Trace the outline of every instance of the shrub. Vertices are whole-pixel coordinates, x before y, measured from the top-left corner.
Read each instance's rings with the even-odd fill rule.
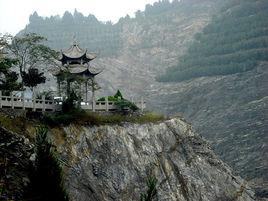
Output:
[[[119,91],[121,90],[117,90],[116,94],[113,96],[108,96],[108,101],[116,101],[123,100],[124,99],[121,92]],[[105,97],[101,97],[103,98],[98,99],[98,101],[105,101]]]
[[[125,99],[121,99],[123,100],[119,100],[115,102],[115,104],[118,108],[118,109],[120,112],[123,111],[127,110],[136,111],[139,109],[135,104]]]
[[[74,91],[71,91],[69,97],[65,100],[63,101],[62,106],[62,111],[63,113],[67,113],[75,111],[80,110],[80,104],[78,104],[76,103],[80,100],[79,98]]]
[[[42,96],[45,96],[45,99],[48,100],[53,100],[53,94],[52,93],[54,92],[50,91],[45,91],[38,93],[36,96],[37,99],[42,99]]]
[[[121,90],[117,90],[116,94],[113,96],[108,96],[108,101],[114,101],[118,108],[119,112],[132,111],[137,111],[139,109],[135,104],[128,100],[123,98],[123,96],[121,92],[119,91]],[[105,101],[105,97],[101,97],[103,98],[98,99],[98,101]]]
[[[52,143],[48,140],[47,135],[48,130],[44,127],[38,127],[36,131],[36,140],[35,144],[36,150],[36,157],[34,165],[31,168],[30,183],[26,192],[25,200],[44,201],[52,200],[63,201],[68,201],[69,199],[67,194],[63,186],[62,179],[62,172],[61,165],[56,155],[55,149],[53,147]]]

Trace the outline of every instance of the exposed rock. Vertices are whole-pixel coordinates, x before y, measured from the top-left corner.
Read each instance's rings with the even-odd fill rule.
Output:
[[[189,124],[180,119],[172,119],[161,123],[140,125],[136,124],[108,125],[97,127],[83,127],[79,128],[73,125],[65,128],[66,136],[66,143],[59,148],[62,158],[69,166],[66,170],[67,182],[66,184],[70,193],[72,200],[87,201],[94,200],[109,201],[114,200],[118,201],[133,200],[139,200],[140,194],[145,191],[146,179],[149,175],[153,175],[158,179],[157,190],[157,200],[192,201],[200,200],[207,201],[232,200],[249,201],[254,200],[253,193],[247,185],[245,181],[238,177],[233,175],[229,167],[216,157],[207,142],[194,132]]]
[[[155,86],[158,90],[147,92],[151,97],[152,105],[159,110],[166,113],[175,114],[178,112],[182,113],[185,118],[193,123],[194,128],[203,136],[210,141],[215,152],[220,156],[222,160],[231,165],[236,172],[248,179],[261,179],[263,184],[268,181],[267,147],[268,139],[267,133],[268,131],[268,106],[268,80],[267,82],[268,73],[267,62],[264,62],[255,69],[245,73],[226,76],[205,77],[175,84],[168,84],[164,86]],[[262,182],[258,181],[259,185]]]
[[[28,185],[29,181],[28,174],[29,176],[29,169],[30,161],[29,159],[33,151],[33,147],[29,140],[23,136],[19,136],[1,127],[0,128],[0,200],[21,200],[22,198],[25,187]]]

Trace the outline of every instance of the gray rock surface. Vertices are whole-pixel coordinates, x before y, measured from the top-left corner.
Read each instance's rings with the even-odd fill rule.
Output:
[[[7,130],[0,125],[0,201],[18,200],[22,199],[25,188],[29,183],[29,168],[31,163],[29,159],[33,151],[33,146],[28,139],[23,136],[19,135]]]
[[[220,156],[223,161],[227,163],[238,173],[243,177],[249,179],[257,180],[260,185],[264,186],[268,179],[268,165],[267,161],[268,155],[268,138],[267,134],[268,130],[268,82],[267,78],[268,74],[268,62],[262,62],[256,69],[244,73],[225,76],[205,77],[191,80],[186,82],[168,84],[164,86],[153,86],[159,90],[152,91],[148,91],[148,95],[152,103],[147,105],[152,105],[156,110],[175,115],[175,114],[180,113],[189,121],[193,123],[193,127],[201,135],[208,139],[213,149]],[[266,192],[268,192],[267,185],[266,185]]]
[[[183,120],[178,118],[177,118],[154,124],[150,123],[141,125],[135,124],[109,125],[94,127],[80,127],[73,125],[64,128],[66,135],[66,142],[58,149],[61,153],[62,159],[67,164],[66,175],[66,184],[71,196],[72,200],[87,201],[93,200],[112,201],[139,200],[140,194],[146,192],[146,178],[152,174],[158,179],[157,190],[157,200],[179,201],[194,201],[198,200],[207,201],[232,200],[249,201],[254,200],[254,194],[248,187],[246,182],[239,177],[233,175],[229,167],[224,164],[213,152],[207,142],[194,132],[189,124]]]

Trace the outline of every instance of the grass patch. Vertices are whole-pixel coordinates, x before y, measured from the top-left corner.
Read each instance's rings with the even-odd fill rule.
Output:
[[[75,111],[77,112],[67,113],[63,113],[47,115],[44,118],[44,123],[50,126],[55,127],[61,125],[68,125],[72,123],[82,125],[96,125],[113,124],[117,124],[127,122],[143,124],[144,123],[154,123],[160,121],[165,120],[165,117],[162,115],[154,113],[147,113],[139,115],[126,115],[115,113],[117,114],[105,114],[89,112],[81,111]]]
[[[35,138],[35,124],[33,121],[29,121],[25,116],[21,116],[13,117],[0,113],[0,125],[6,129],[12,132],[23,135],[28,138],[31,139]]]
[[[8,130],[13,131],[11,132],[21,133],[26,131],[26,119],[23,117],[18,117],[12,118],[8,116],[2,115],[0,115],[0,122],[1,126],[2,126]]]

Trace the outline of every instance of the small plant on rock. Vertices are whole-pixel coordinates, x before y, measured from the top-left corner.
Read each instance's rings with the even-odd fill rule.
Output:
[[[140,201],[151,201],[156,197],[157,191],[156,187],[157,185],[157,181],[156,177],[152,176],[148,178],[146,182],[147,186],[147,191],[146,193],[142,193],[140,199]]]

